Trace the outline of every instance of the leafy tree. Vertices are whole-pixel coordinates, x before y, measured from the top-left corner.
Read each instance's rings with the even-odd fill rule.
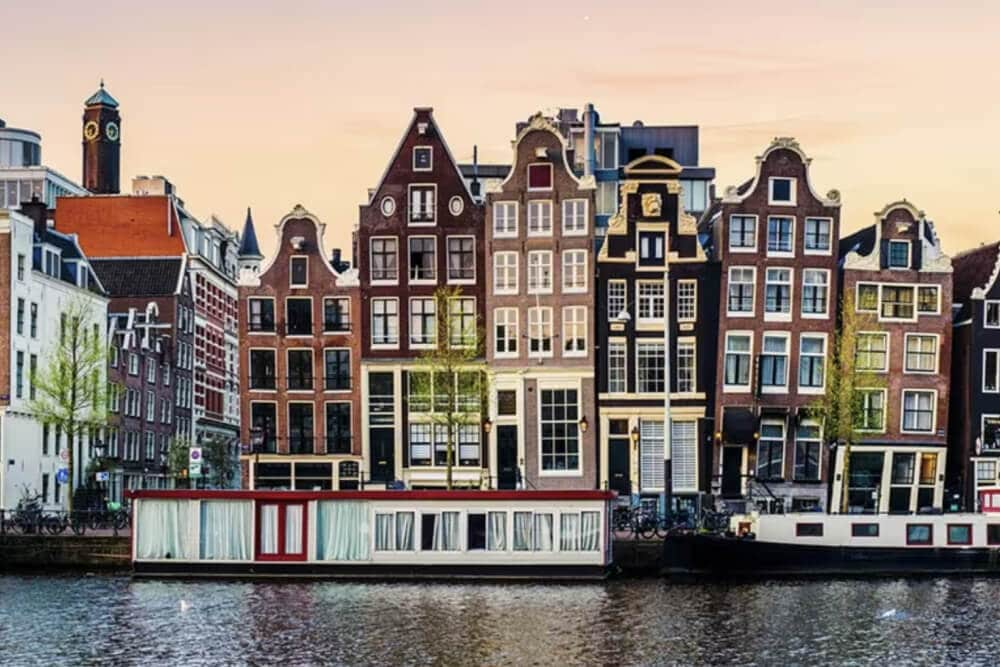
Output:
[[[103,310],[95,320],[93,306],[87,299],[80,297],[68,303],[61,313],[59,339],[54,348],[45,351],[43,365],[32,374],[31,381],[36,396],[29,402],[29,410],[38,421],[65,434],[69,456],[66,463],[69,475],[70,492],[66,494],[68,510],[72,511],[75,458],[75,442],[86,433],[97,431],[108,423],[106,372],[108,361],[108,350],[101,332],[105,325]]]
[[[417,360],[417,368],[409,373],[411,405],[414,397],[424,402],[433,429],[444,428],[446,435],[446,488],[453,489],[453,469],[459,432],[463,427],[472,426],[479,428],[488,411],[489,375],[483,352],[485,337],[475,321],[463,322],[455,309],[462,294],[461,288],[442,286],[435,291],[434,348],[424,351]],[[432,433],[432,458],[434,437]]]
[[[227,487],[237,472],[239,466],[237,458],[233,456],[232,447],[220,438],[210,438],[201,443],[203,467],[202,474],[208,485],[222,488]],[[190,440],[185,438],[175,437],[168,446],[167,465],[169,473],[177,481],[186,480],[189,485],[191,480],[189,470],[190,450],[193,445]]]
[[[879,426],[867,423],[868,415],[864,408],[865,390],[880,389],[885,386],[885,379],[880,375],[871,371],[873,353],[863,347],[860,351],[858,345],[862,338],[861,333],[880,333],[880,328],[876,317],[866,312],[858,312],[853,293],[849,291],[843,296],[840,311],[841,315],[827,359],[826,368],[826,391],[810,408],[810,414],[822,424],[825,439],[843,448],[843,462],[840,513],[848,512],[848,493],[852,446],[864,437],[864,433]],[[884,423],[886,406],[882,405],[882,420]]]

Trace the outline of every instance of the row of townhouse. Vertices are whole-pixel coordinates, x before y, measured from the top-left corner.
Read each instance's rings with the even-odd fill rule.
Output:
[[[853,511],[910,511],[975,503],[975,490],[996,486],[997,411],[988,394],[997,392],[998,351],[977,332],[997,326],[996,244],[952,259],[944,254],[932,223],[908,201],[894,202],[878,212],[872,225],[842,238],[838,191],[819,196],[809,180],[810,159],[793,139],[777,138],[757,159],[754,177],[714,198],[714,170],[698,165],[698,128],[605,124],[589,104],[580,118],[570,109],[517,124],[510,165],[457,164],[429,108],[418,108],[377,184],[360,209],[353,244],[354,266],[323,248],[324,224],[300,206],[277,224],[277,253],[265,263],[249,216],[240,253],[240,358],[244,444],[256,433],[260,445],[243,457],[243,484],[256,488],[346,488],[400,484],[431,488],[445,485],[446,434],[433,417],[435,382],[461,382],[461,378],[422,379],[421,356],[437,344],[435,289],[445,284],[462,290],[447,308],[452,332],[481,327],[490,389],[486,405],[469,402],[470,423],[458,430],[453,478],[458,486],[482,488],[612,488],[621,494],[691,504],[704,494],[786,510],[815,510],[847,504]],[[861,393],[864,425],[845,480],[844,448],[826,437],[812,410],[827,390],[827,372],[845,302],[860,320],[858,367],[879,380]],[[952,392],[963,396],[961,420],[949,413]],[[973,334],[952,337],[953,321]],[[965,363],[973,384],[952,370]],[[949,434],[949,418],[965,432]]]
[[[177,440],[198,444],[217,439],[229,447],[235,460],[238,450],[239,398],[236,270],[239,238],[214,217],[203,223],[190,214],[168,180],[160,176],[134,178],[131,193],[120,193],[121,119],[118,101],[103,86],[85,101],[82,122],[83,188],[41,165],[41,140],[37,134],[0,125],[4,160],[0,160],[0,188],[7,187],[0,208],[10,209],[9,226],[15,240],[25,219],[34,227],[34,273],[23,267],[23,252],[11,254],[10,293],[10,355],[14,390],[0,393],[4,427],[17,428],[17,437],[0,437],[4,463],[0,478],[0,507],[14,507],[25,489],[41,496],[49,508],[65,505],[66,487],[55,480],[67,457],[65,436],[43,426],[30,414],[28,381],[52,331],[58,331],[59,313],[78,297],[64,285],[40,278],[37,283],[51,287],[37,299],[21,294],[21,288],[43,274],[74,283],[92,302],[108,347],[108,425],[76,443],[73,488],[95,485],[85,474],[92,458],[110,475],[98,485],[105,496],[120,501],[126,489],[173,486],[167,458],[170,445]],[[89,271],[67,269],[83,264]]]

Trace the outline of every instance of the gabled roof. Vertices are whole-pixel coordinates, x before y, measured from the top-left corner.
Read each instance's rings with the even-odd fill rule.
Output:
[[[76,234],[83,251],[92,258],[129,257],[181,257],[186,251],[182,229],[171,198],[167,195],[60,197],[56,209],[56,227],[66,233]]]
[[[152,259],[107,259],[95,260],[91,262],[94,269],[108,293],[111,297],[139,297],[170,296],[176,292],[179,282],[179,275],[183,266],[182,258],[156,258]]]
[[[953,299],[955,303],[968,301],[977,288],[987,292],[996,279],[998,270],[1000,270],[1000,242],[994,242],[979,247],[961,252],[953,257],[952,262],[954,268],[953,279]]]

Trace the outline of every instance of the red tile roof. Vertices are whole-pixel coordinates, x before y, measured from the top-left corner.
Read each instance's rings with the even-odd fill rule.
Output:
[[[181,228],[170,198],[166,196],[123,196],[60,197],[57,202],[55,224],[57,229],[64,233],[77,235],[81,247],[89,258],[182,256],[186,251]]]

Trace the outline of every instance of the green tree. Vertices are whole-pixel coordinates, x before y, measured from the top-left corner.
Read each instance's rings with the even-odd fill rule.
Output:
[[[858,312],[853,292],[849,290],[842,300],[838,325],[826,362],[826,391],[810,408],[810,413],[822,424],[825,441],[836,442],[843,451],[843,466],[841,481],[840,513],[847,513],[852,446],[864,437],[864,433],[879,429],[885,418],[885,404],[881,405],[881,419],[872,419],[874,413],[865,409],[866,390],[878,390],[885,386],[885,378],[871,369],[883,367],[888,354],[887,346],[882,351],[870,345],[871,338],[866,334],[881,334],[877,318],[867,311],[878,304],[864,303],[865,312]]]
[[[414,370],[409,373],[411,410],[426,411],[434,430],[444,429],[446,437],[446,488],[452,490],[456,446],[460,430],[468,426],[480,427],[488,412],[489,374],[484,358],[484,336],[474,317],[461,310],[462,288],[442,286],[435,291],[434,348],[421,353]],[[432,433],[432,458],[434,437]]]
[[[239,463],[230,445],[220,438],[208,438],[201,444],[203,465],[202,475],[208,485],[221,488],[227,487],[238,471]],[[191,478],[189,470],[190,450],[193,444],[188,438],[175,437],[168,446],[167,463],[169,474],[175,479],[175,483],[187,480],[189,486]]]
[[[36,395],[29,403],[29,410],[38,421],[66,435],[68,455],[67,464],[70,492],[66,494],[68,510],[72,511],[75,461],[75,443],[87,432],[96,432],[108,423],[107,387],[105,379],[108,362],[108,350],[101,332],[106,324],[103,313],[95,318],[95,310],[89,300],[81,297],[70,302],[61,312],[59,338],[54,348],[45,351],[43,365],[30,376]]]

